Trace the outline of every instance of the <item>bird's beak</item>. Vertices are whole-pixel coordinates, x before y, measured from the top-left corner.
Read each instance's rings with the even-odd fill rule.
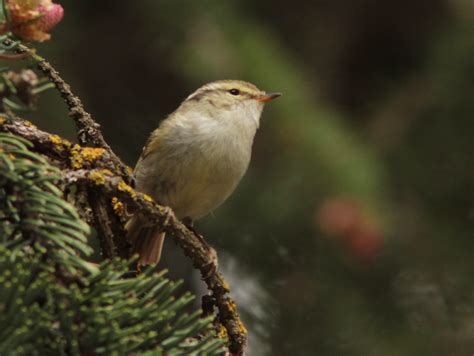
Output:
[[[266,93],[257,97],[256,98],[257,101],[262,102],[264,103],[269,102],[278,97],[282,95],[283,94],[279,93],[275,92],[276,93]]]

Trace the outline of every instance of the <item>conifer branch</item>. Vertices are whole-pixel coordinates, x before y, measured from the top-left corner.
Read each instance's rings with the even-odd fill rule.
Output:
[[[117,170],[110,158],[110,152],[102,148],[95,148],[83,147],[38,129],[32,124],[19,118],[0,117],[0,132],[8,132],[29,140],[33,145],[33,150],[44,155],[55,165],[61,169],[62,175],[62,181],[65,186],[75,185],[95,197],[100,195],[103,199],[102,203],[96,210],[93,205],[94,215],[94,221],[87,221],[95,226],[99,225],[98,230],[121,227],[119,231],[108,232],[107,236],[100,236],[102,243],[103,252],[109,257],[130,257],[130,249],[125,237],[120,219],[124,220],[124,206],[157,222],[174,240],[191,260],[195,268],[199,270],[210,294],[203,297],[203,310],[206,315],[212,315],[216,306],[218,311],[218,321],[224,327],[229,339],[229,348],[233,354],[243,354],[247,336],[247,332],[238,314],[235,303],[228,295],[229,291],[229,286],[218,271],[217,258],[214,249],[207,244],[204,239],[171,215],[169,208],[159,205],[150,197],[134,190]],[[111,226],[105,228],[104,224]]]

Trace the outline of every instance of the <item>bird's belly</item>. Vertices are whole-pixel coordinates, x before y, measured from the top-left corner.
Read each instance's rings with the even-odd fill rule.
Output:
[[[169,204],[173,209],[178,217],[178,218],[189,217],[194,220],[196,220],[206,215],[223,203],[235,188],[236,184],[235,182],[222,182],[218,183],[198,182],[192,182],[194,183],[184,185],[181,190],[177,191],[176,194],[168,196]]]
[[[137,189],[152,196],[157,201],[172,208],[178,218],[188,217],[196,220],[206,215],[225,201],[234,190],[247,169],[250,159],[254,131],[243,138],[230,135],[228,129],[219,131],[219,126],[208,130],[201,131],[197,129],[179,133],[170,133],[169,138],[165,141],[153,152],[137,164],[136,173]]]
[[[223,165],[215,167],[203,166],[192,169],[185,168],[180,171],[186,176],[178,180],[174,188],[166,192],[157,192],[163,203],[170,206],[174,211],[178,218],[189,217],[196,220],[206,215],[224,202],[234,190],[247,168],[242,167],[239,172],[234,166],[231,170],[228,166]]]
[[[146,158],[147,162],[142,162],[137,168],[137,190],[141,191],[152,196],[157,201],[172,208],[178,218],[190,217],[191,219],[196,220],[206,215],[224,202],[234,190],[247,169],[250,158],[250,149],[246,152],[241,152],[230,149],[216,156],[216,152],[206,155],[202,152],[198,154],[196,150],[191,150],[186,154],[180,154],[179,157],[162,155],[151,155]]]

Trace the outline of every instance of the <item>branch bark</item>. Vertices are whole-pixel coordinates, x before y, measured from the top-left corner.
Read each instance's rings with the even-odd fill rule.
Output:
[[[42,57],[38,55],[28,47],[20,43],[15,42],[10,39],[4,39],[3,45],[11,48],[19,55],[29,56],[36,62],[38,67],[49,79],[53,83],[68,107],[69,111],[69,115],[75,122],[77,131],[79,144],[85,146],[102,148],[109,153],[110,159],[116,168],[121,174],[126,181],[131,182],[131,174],[127,167],[112,150],[105,140],[100,129],[100,126],[84,108],[81,100],[73,94],[70,87],[61,77],[56,69]]]
[[[111,199],[117,199],[126,205],[146,216],[151,220],[159,222],[165,232],[174,239],[184,252],[191,260],[195,268],[199,270],[203,279],[211,293],[203,305],[205,314],[213,314],[214,304],[219,311],[218,320],[225,328],[230,340],[230,349],[232,353],[241,354],[245,345],[247,332],[237,312],[235,303],[227,295],[230,291],[227,283],[218,271],[217,256],[214,249],[204,242],[201,236],[190,230],[181,222],[169,214],[169,208],[158,205],[148,196],[136,191],[119,177],[115,176],[109,176],[102,170],[87,170],[67,171],[63,172],[63,181],[67,184],[79,184],[99,189]]]

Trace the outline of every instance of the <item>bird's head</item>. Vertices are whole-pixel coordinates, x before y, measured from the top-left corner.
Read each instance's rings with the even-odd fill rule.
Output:
[[[259,89],[254,85],[245,81],[235,80],[221,80],[206,84],[198,89],[185,99],[185,103],[196,107],[200,107],[220,119],[225,119],[229,117],[239,120],[243,117],[253,119],[258,126],[260,116],[265,103],[269,102],[282,95],[279,93],[268,93]]]

